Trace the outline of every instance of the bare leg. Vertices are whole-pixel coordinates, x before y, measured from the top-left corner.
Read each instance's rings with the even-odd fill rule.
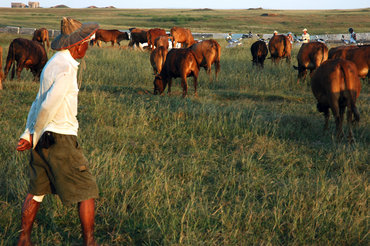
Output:
[[[95,242],[94,237],[94,224],[95,208],[94,199],[89,199],[78,203],[78,208],[81,225],[83,233],[84,243],[85,246],[94,246],[99,245]]]
[[[21,232],[17,246],[25,246],[32,245],[31,240],[31,232],[33,223],[40,205],[40,203],[32,199],[33,195],[28,193],[22,207],[21,224]]]

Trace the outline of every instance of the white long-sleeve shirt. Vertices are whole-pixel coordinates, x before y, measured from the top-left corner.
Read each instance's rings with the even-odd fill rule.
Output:
[[[29,112],[25,131],[20,138],[30,141],[30,134],[33,134],[33,149],[37,144],[38,140],[45,131],[49,131],[61,134],[70,135],[77,135],[78,128],[77,111],[78,92],[77,73],[79,63],[73,58],[68,50],[63,50],[56,53],[46,64],[41,74],[40,81],[40,87],[37,96],[33,103]]]

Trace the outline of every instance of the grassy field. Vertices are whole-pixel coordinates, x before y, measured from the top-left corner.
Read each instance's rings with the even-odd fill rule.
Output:
[[[198,97],[193,96],[192,79],[189,79],[189,97],[182,99],[179,79],[173,82],[173,95],[153,96],[153,76],[149,60],[149,53],[117,48],[90,48],[85,59],[87,67],[81,74],[83,80],[79,96],[79,140],[90,163],[90,167],[98,182],[100,197],[96,202],[96,237],[101,245],[369,245],[369,183],[370,103],[369,84],[365,81],[357,104],[361,117],[359,125],[354,131],[355,143],[337,142],[333,136],[335,125],[331,117],[329,132],[323,133],[324,116],[316,111],[316,103],[307,81],[296,84],[297,72],[292,68],[299,48],[294,46],[292,64],[282,63],[276,66],[267,60],[263,72],[252,68],[250,50],[251,40],[236,48],[227,49],[225,40],[219,40],[222,48],[220,79],[211,83],[202,69],[199,79]],[[4,81],[4,90],[0,91],[0,132],[2,141],[0,148],[0,245],[14,245],[19,234],[21,205],[27,192],[27,168],[29,153],[16,153],[15,148],[19,137],[24,129],[29,108],[36,95],[39,85],[33,81],[30,72],[23,71],[21,81]],[[43,200],[33,231],[33,241],[39,245],[80,245],[81,235],[76,208],[63,206],[58,198],[50,195]],[[0,43],[4,48],[4,60],[10,41],[17,36],[0,34]],[[41,10],[38,14],[55,12],[59,19],[67,10]],[[207,30],[227,31],[226,27],[217,28],[208,24]],[[152,24],[144,17],[140,26],[147,27]],[[126,28],[135,24],[128,24],[104,27]],[[321,25],[316,32],[324,30],[339,31]],[[250,30],[233,24],[234,31]],[[248,15],[249,11],[240,9],[236,15]],[[43,21],[39,22],[53,28],[55,23]],[[9,20],[18,20],[9,9]],[[93,20],[93,15],[85,15],[80,19]],[[123,10],[109,10],[113,13],[128,13]],[[355,13],[368,14],[367,9]],[[266,26],[267,32],[277,28]],[[123,14],[121,18],[127,20],[128,14]],[[76,10],[68,10],[73,16]],[[4,19],[3,8],[0,17]],[[348,23],[341,28],[346,30]]]
[[[0,8],[0,27],[5,26],[16,26],[55,29],[60,29],[60,21],[62,16],[69,16],[85,22],[90,21],[96,21],[104,28],[127,29],[132,27],[153,28],[160,27],[168,30],[174,26],[182,26],[191,28],[193,32],[220,32],[247,33],[250,31],[254,33],[273,33],[274,29],[282,33],[291,32],[298,34],[302,33],[302,28],[308,28],[310,34],[326,34],[347,33],[349,27],[353,27],[356,32],[368,32],[370,27],[370,8],[364,9],[344,10],[230,10],[194,9],[184,9],[180,10],[172,9],[73,9],[22,9]],[[260,16],[266,13],[271,16]]]

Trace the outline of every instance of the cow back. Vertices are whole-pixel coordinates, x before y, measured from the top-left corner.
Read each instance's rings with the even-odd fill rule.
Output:
[[[182,49],[172,49],[168,52],[161,74],[164,78],[168,77],[172,77],[174,78],[178,77],[182,74],[184,69],[188,69],[199,70],[199,66],[196,59],[195,55],[193,51],[189,49],[184,49],[180,48]]]
[[[309,42],[311,43],[306,43],[302,44],[297,56],[298,66],[299,66],[310,69],[314,69],[318,67],[325,61],[328,59],[328,50],[327,46],[323,43],[319,42]]]
[[[284,35],[274,35],[269,42],[268,46],[270,53],[272,57],[290,57],[291,55],[291,44],[288,38]]]
[[[211,39],[209,40],[205,40],[201,42],[195,43],[188,48],[191,49],[194,53],[198,63],[201,66],[206,66],[208,61],[211,64],[215,62],[220,62],[221,51],[221,47],[216,40]]]

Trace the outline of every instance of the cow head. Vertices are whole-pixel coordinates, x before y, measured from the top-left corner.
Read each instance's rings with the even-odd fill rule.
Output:
[[[119,42],[123,40],[129,40],[129,37],[127,32],[121,32],[117,37],[117,42]]]
[[[156,75],[153,83],[154,85],[154,95],[162,94],[166,86],[166,84],[162,78],[162,76],[160,75]]]

